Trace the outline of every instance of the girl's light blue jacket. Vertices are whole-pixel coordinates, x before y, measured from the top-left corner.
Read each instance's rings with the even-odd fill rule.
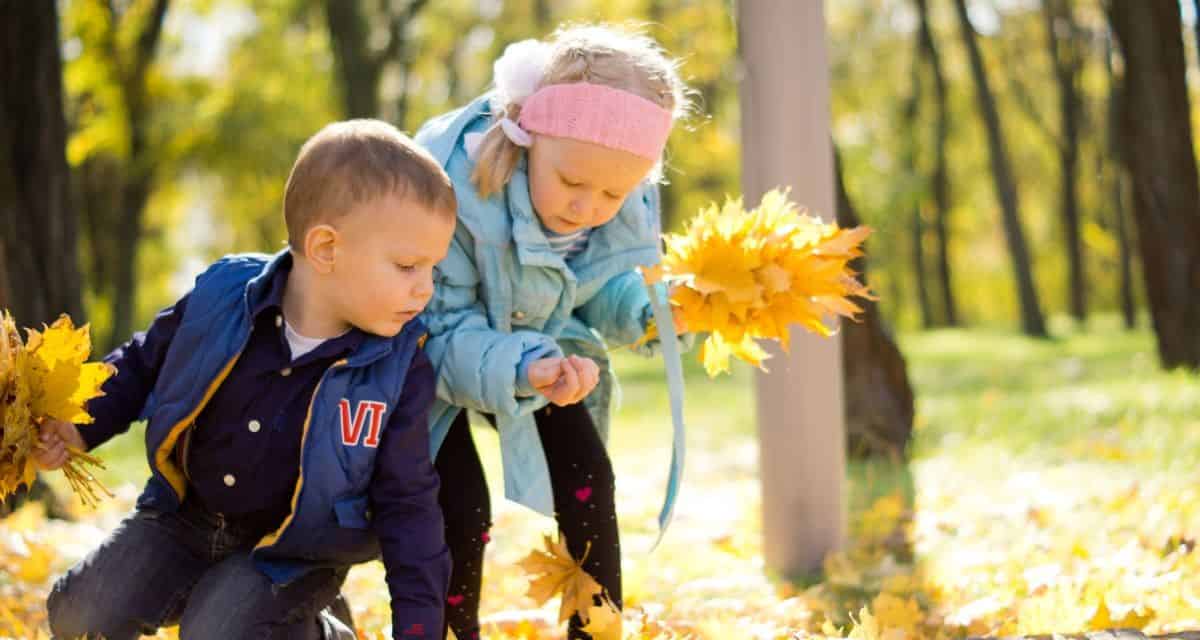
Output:
[[[585,250],[568,261],[552,252],[531,202],[526,167],[523,159],[503,191],[481,200],[469,178],[475,164],[464,147],[464,135],[485,132],[492,122],[488,94],[424,124],[415,137],[443,165],[453,182],[458,202],[458,222],[448,256],[436,268],[434,297],[422,317],[431,334],[424,348],[438,371],[437,396],[430,416],[434,456],[456,415],[465,408],[495,415],[500,438],[506,497],[547,515],[553,515],[553,498],[548,470],[532,413],[548,401],[528,386],[524,368],[535,359],[574,353],[595,359],[602,369],[601,382],[585,401],[603,438],[608,434],[608,406],[616,384],[604,348],[631,345],[643,337],[647,320],[652,317],[648,291],[636,267],[659,263],[657,188],[647,183],[628,197],[613,221],[592,230]],[[654,353],[654,342],[640,351]]]

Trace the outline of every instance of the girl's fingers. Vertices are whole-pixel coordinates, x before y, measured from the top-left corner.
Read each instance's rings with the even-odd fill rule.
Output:
[[[599,368],[597,364],[589,358],[574,356],[572,361],[576,368],[581,380],[581,390],[580,399],[588,394],[598,384],[599,372]]]
[[[578,387],[569,400],[571,404],[577,403],[590,391],[587,373],[581,363],[581,358],[577,356],[570,356],[568,359],[568,365],[573,370],[578,381]]]
[[[562,397],[567,400],[566,404],[573,404],[575,401],[580,389],[580,382],[578,373],[572,363],[567,360],[563,360],[561,367],[562,373],[559,382],[562,385],[561,390]]]

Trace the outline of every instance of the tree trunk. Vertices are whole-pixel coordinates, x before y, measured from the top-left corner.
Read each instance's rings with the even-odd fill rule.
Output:
[[[935,210],[933,225],[936,242],[936,262],[943,316],[941,321],[948,326],[957,326],[960,322],[953,288],[949,252],[948,220],[950,211],[948,169],[946,147],[949,134],[949,115],[947,103],[947,88],[940,58],[928,19],[927,0],[916,0],[920,20],[919,33],[922,54],[930,68],[933,81],[936,110],[935,138],[934,143],[935,163],[931,186],[934,194]]]
[[[408,87],[410,66],[407,27],[429,0],[411,0],[399,13],[392,13],[391,3],[379,3],[382,10],[378,15],[365,11],[360,0],[325,0],[326,19],[338,75],[344,113],[347,118],[382,118],[379,91],[380,82],[385,68],[389,63],[397,64],[403,86]],[[388,36],[382,49],[374,50],[370,45],[370,26],[373,21],[381,21],[387,24]],[[405,87],[397,100],[392,120],[403,129],[408,107],[408,91]]]
[[[537,30],[535,37],[542,38],[549,34],[545,33],[552,25],[552,17],[550,4],[548,0],[533,0],[533,9],[534,23]],[[653,12],[656,2],[652,2],[650,11]],[[651,21],[656,21],[656,18],[651,17]]]
[[[1132,179],[1134,214],[1136,221],[1145,286],[1163,367],[1200,368],[1200,248],[1200,188],[1193,146],[1179,3],[1172,2],[1115,2],[1107,3],[1106,8],[1124,58],[1122,143]]]
[[[842,322],[845,414],[846,418],[847,452],[854,456],[886,455],[901,459],[904,455],[911,437],[914,415],[914,398],[904,359],[875,302],[868,300],[862,302],[863,311],[858,322]],[[861,223],[845,189],[839,153],[834,148],[834,158],[838,224],[843,227],[857,226]],[[861,279],[866,283],[868,266],[864,257],[853,262],[853,268],[861,274]]]
[[[368,49],[368,21],[360,12],[358,0],[325,0],[325,10],[328,30],[335,61],[345,118],[362,118],[379,117],[378,90],[382,68],[382,61]]]
[[[56,3],[0,0],[0,87],[0,169],[0,247],[0,308],[10,309],[18,326],[33,327],[54,321],[60,313],[69,313],[76,322],[84,323],[76,231],[76,213],[70,204],[70,174],[65,155],[66,133]],[[30,487],[0,503],[0,518],[25,500],[37,500],[46,505],[50,516],[63,517],[64,507],[41,477]]]
[[[980,110],[987,133],[994,184],[1001,207],[1005,234],[1016,282],[1023,332],[1032,337],[1047,337],[1047,332],[1032,274],[1032,264],[1019,214],[1019,195],[1007,153],[1006,145],[994,97],[988,84],[982,56],[976,41],[976,33],[970,22],[964,0],[955,0],[963,42],[968,54]]]
[[[69,170],[65,157],[66,132],[56,2],[0,1],[0,99],[0,251],[4,258],[0,290],[18,325],[35,327],[52,321],[61,313],[68,313],[78,322],[84,322],[79,271],[75,212],[69,204]]]
[[[125,102],[126,126],[130,136],[129,159],[125,164],[119,191],[118,209],[120,221],[116,228],[104,230],[113,235],[116,262],[111,336],[108,347],[114,347],[132,334],[137,302],[137,260],[145,207],[152,191],[155,164],[150,136],[150,101],[147,75],[157,53],[169,0],[155,0],[153,7],[140,28],[128,66],[115,59],[112,63],[119,69],[121,89]],[[118,17],[113,16],[112,30],[116,34]]]
[[[1073,17],[1070,5],[1064,0],[1043,0],[1043,13],[1045,20],[1049,49],[1059,90],[1060,110],[1060,136],[1057,141],[1060,169],[1060,203],[1064,238],[1068,259],[1068,291],[1070,312],[1078,323],[1085,324],[1087,312],[1085,260],[1081,236],[1079,202],[1077,189],[1079,154],[1079,127],[1083,112],[1079,86],[1083,49],[1078,26]]]
[[[1106,37],[1105,60],[1109,83],[1109,97],[1107,142],[1110,150],[1111,168],[1107,173],[1110,181],[1113,225],[1117,238],[1120,279],[1119,290],[1120,306],[1125,327],[1128,331],[1137,327],[1136,304],[1134,294],[1133,259],[1125,207],[1127,173],[1120,132],[1122,119],[1123,101],[1121,97],[1120,80],[1113,69],[1113,57],[1117,54],[1113,49],[1113,37],[1110,32]]]
[[[908,134],[902,154],[904,176],[903,203],[911,208],[911,254],[914,279],[923,328],[928,329],[934,327],[934,322],[926,273],[924,243],[924,224],[922,219],[921,190],[918,186],[919,178],[917,163],[917,152],[919,145],[917,138],[917,118],[921,93],[919,70],[914,60],[912,78],[913,92],[906,98],[902,107],[901,119]],[[845,189],[839,188],[839,194]],[[834,165],[840,166],[840,161]]]

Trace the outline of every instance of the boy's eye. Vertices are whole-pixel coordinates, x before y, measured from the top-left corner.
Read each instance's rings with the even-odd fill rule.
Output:
[[[609,199],[614,200],[620,199],[621,197],[620,195],[611,193],[612,192],[605,191],[603,195]]]
[[[417,266],[410,264],[403,264],[397,263],[396,265],[401,271],[410,272],[415,270]]]
[[[582,183],[574,181],[568,180],[567,178],[559,176],[564,185],[571,187],[576,187],[581,185]]]

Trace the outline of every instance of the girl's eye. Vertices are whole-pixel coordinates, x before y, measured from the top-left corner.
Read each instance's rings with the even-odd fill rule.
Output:
[[[576,187],[582,184],[579,182],[574,182],[560,176],[560,178],[564,185],[571,187]]]
[[[605,197],[611,200],[616,200],[621,198],[621,196],[606,191],[604,194]]]
[[[408,272],[415,271],[416,267],[415,265],[407,264],[398,264],[396,265],[401,271]]]

